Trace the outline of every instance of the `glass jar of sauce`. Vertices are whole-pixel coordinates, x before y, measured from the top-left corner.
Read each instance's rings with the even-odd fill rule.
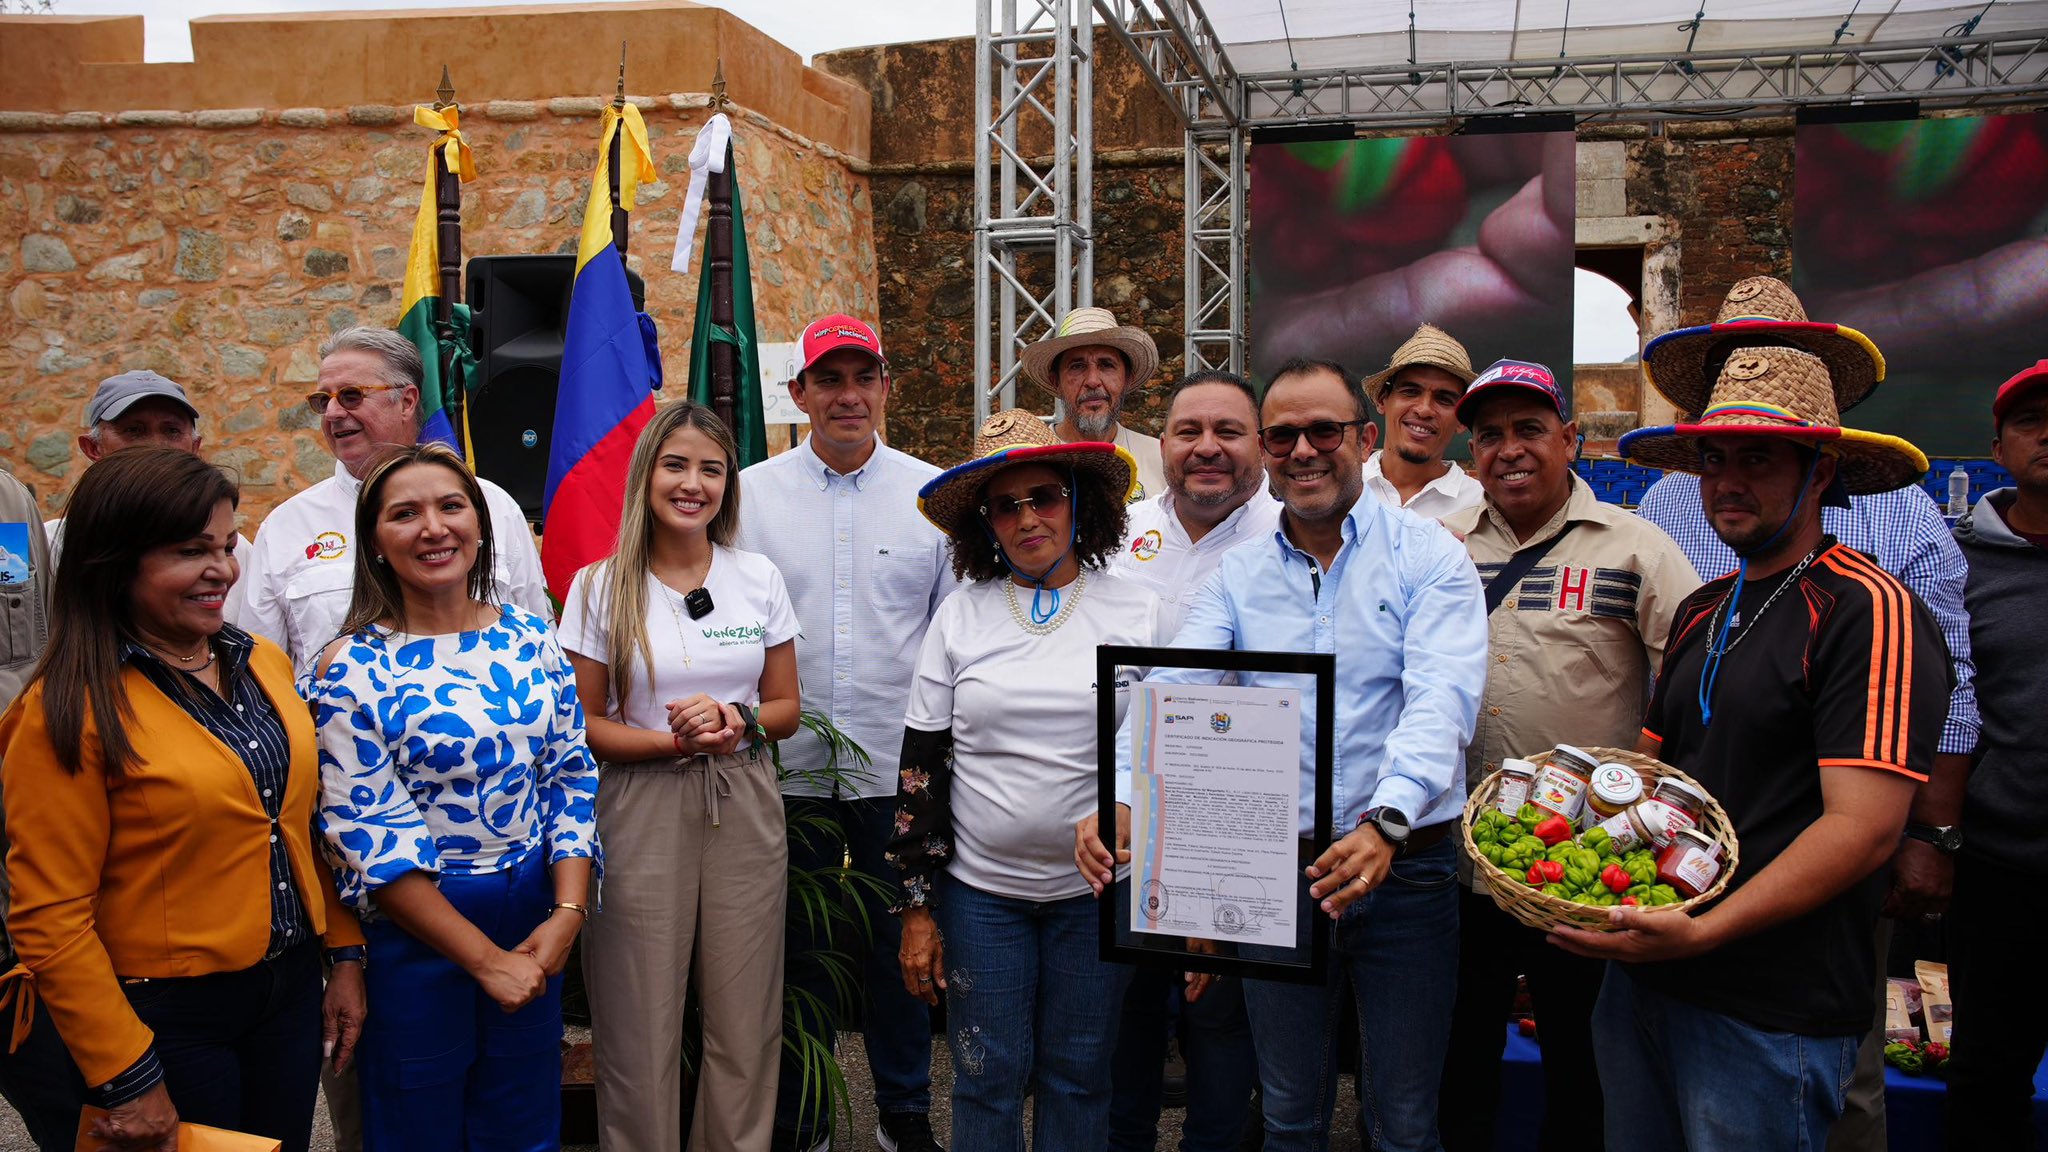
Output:
[[[1500,767],[1500,782],[1494,806],[1497,810],[1510,817],[1516,816],[1521,806],[1529,800],[1533,780],[1537,770],[1536,765],[1526,760],[1509,758],[1503,760]]]
[[[1707,802],[1704,794],[1696,788],[1676,778],[1667,777],[1659,781],[1649,797],[1639,805],[1642,817],[1654,840],[1660,848],[1669,845],[1679,831],[1697,828],[1703,820]]]
[[[1687,899],[1701,896],[1712,886],[1722,870],[1721,847],[1718,842],[1696,828],[1684,828],[1675,833],[1670,844],[1661,851],[1657,858],[1659,881],[1671,886]]]
[[[1608,834],[1615,855],[1622,855],[1641,847],[1656,845],[1656,838],[1643,819],[1640,805],[1628,807],[1600,822],[1597,826]]]
[[[1578,748],[1560,744],[1536,770],[1528,802],[1548,814],[1561,817],[1576,826],[1584,809],[1592,778],[1599,767],[1598,762]]]
[[[1628,765],[1610,762],[1600,765],[1593,776],[1588,795],[1588,805],[1592,815],[1587,818],[1594,822],[1607,819],[1636,804],[1643,798],[1644,789],[1640,774]]]

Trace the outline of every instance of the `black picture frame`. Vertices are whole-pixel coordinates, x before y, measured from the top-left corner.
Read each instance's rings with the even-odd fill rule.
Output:
[[[1096,684],[1112,687],[1129,668],[1188,668],[1230,673],[1295,674],[1314,680],[1315,766],[1314,836],[1300,847],[1300,864],[1305,868],[1333,843],[1333,768],[1335,689],[1335,663],[1333,654],[1103,645],[1097,648]],[[1331,919],[1302,895],[1294,959],[1264,959],[1191,951],[1184,939],[1131,931],[1128,913],[1130,879],[1118,879],[1099,896],[1100,952],[1102,960],[1120,963],[1172,962],[1183,970],[1306,984],[1323,983],[1328,974]],[[1119,718],[1116,714],[1114,691],[1097,691],[1098,813],[1103,830],[1115,829]]]

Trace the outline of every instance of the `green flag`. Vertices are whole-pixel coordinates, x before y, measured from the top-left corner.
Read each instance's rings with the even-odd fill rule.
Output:
[[[728,329],[713,325],[709,242],[704,245],[688,375],[688,396],[692,401],[709,406],[712,402],[710,347],[714,340],[735,346],[735,436],[741,469],[768,458],[749,258],[740,189],[733,149],[727,144],[726,171],[732,175],[733,325]]]

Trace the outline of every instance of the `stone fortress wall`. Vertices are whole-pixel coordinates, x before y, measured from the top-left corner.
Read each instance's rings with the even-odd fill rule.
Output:
[[[389,13],[213,18],[193,22],[195,64],[141,64],[141,18],[0,18],[0,460],[56,514],[85,461],[74,446],[86,397],[103,376],[150,367],[184,384],[202,412],[207,455],[242,475],[244,528],[333,467],[302,396],[314,385],[319,341],[351,323],[396,324],[407,250],[433,133],[412,123],[411,104],[430,103],[444,62],[451,66],[480,177],[463,188],[464,255],[574,251],[597,152],[601,108],[615,87],[620,41],[628,41],[627,92],[646,119],[661,181],[641,188],[630,231],[630,263],[645,279],[670,381],[685,377],[697,277],[668,271],[696,131],[710,115],[712,71],[722,59],[736,135],[762,341],[794,341],[807,318],[829,310],[876,315],[877,271],[867,176],[869,98],[861,88],[818,71],[727,12],[672,0],[581,8],[463,9],[448,15]]]

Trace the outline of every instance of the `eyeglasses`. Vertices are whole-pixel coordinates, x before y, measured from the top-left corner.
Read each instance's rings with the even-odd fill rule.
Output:
[[[363,403],[369,393],[402,390],[402,385],[378,385],[356,386],[351,385],[340,389],[332,393],[317,391],[307,394],[306,401],[308,408],[317,415],[323,414],[331,401],[338,401],[344,410],[354,411]]]
[[[1299,439],[1305,434],[1313,448],[1319,452],[1333,452],[1343,441],[1346,429],[1367,424],[1368,420],[1360,419],[1346,422],[1330,421],[1317,421],[1305,427],[1281,424],[1263,427],[1259,431],[1260,443],[1267,454],[1276,457],[1283,457],[1292,453]]]
[[[992,525],[1001,526],[1014,522],[1027,506],[1037,517],[1044,517],[1056,509],[1065,506],[1070,497],[1070,491],[1065,485],[1049,484],[1031,488],[1021,497],[1000,496],[992,498],[978,510]]]

